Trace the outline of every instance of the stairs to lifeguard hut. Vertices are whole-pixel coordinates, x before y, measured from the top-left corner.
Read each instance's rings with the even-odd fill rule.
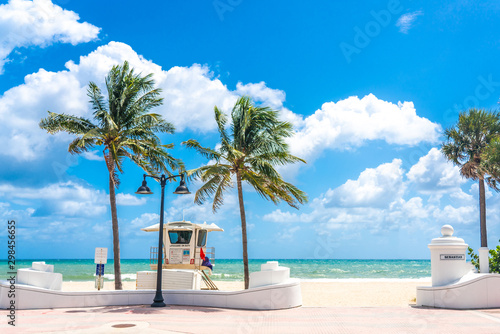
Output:
[[[201,274],[201,278],[206,287],[207,288],[200,288],[203,290],[219,290],[215,283],[211,279],[206,271],[211,272],[210,268],[203,266],[192,264],[170,264],[165,262],[166,256],[165,249],[163,250],[162,267],[164,269],[177,269],[196,270]],[[158,247],[151,246],[150,251],[150,266],[151,270],[157,270],[158,266]],[[215,247],[206,247],[205,256],[208,257],[212,265],[214,265],[215,259]],[[200,259],[199,252],[195,252],[195,263],[200,263],[202,259]]]

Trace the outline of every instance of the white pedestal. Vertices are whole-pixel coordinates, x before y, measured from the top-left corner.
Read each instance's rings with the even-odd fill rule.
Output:
[[[466,265],[466,251],[468,247],[462,238],[453,237],[453,228],[449,225],[444,225],[441,229],[442,237],[433,239],[428,246],[431,252],[431,266],[432,286],[443,286],[457,281],[467,273],[468,269]]]
[[[479,255],[480,271],[480,273],[489,273],[489,249],[486,247],[480,247],[478,251]]]
[[[266,263],[261,265],[261,272],[254,272],[250,273],[249,288],[252,288],[265,286],[287,282],[290,278],[290,269],[287,267],[280,267],[277,261],[269,261]]]

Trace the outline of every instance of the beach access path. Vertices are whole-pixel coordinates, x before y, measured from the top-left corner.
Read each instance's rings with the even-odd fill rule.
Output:
[[[140,306],[124,306],[62,309],[22,310],[16,312],[16,327],[7,325],[7,310],[0,310],[0,318],[4,319],[0,325],[0,333],[70,333],[74,334],[143,333],[298,333],[412,333],[440,333],[468,334],[472,333],[491,334],[500,332],[500,309],[476,310],[452,310],[408,307],[301,307],[287,310],[267,311],[253,311],[181,306],[168,306],[164,308],[152,308],[148,305]]]
[[[301,282],[303,307],[285,310],[269,311],[255,311],[185,306],[169,306],[165,308],[152,308],[148,305],[58,309],[16,310],[16,328],[8,325],[8,310],[0,310],[0,333],[178,333],[212,333],[216,334],[249,333],[382,333],[462,333],[466,334],[475,333],[500,333],[500,309],[476,310],[448,310],[415,307],[416,286],[430,286],[430,280],[362,280],[351,279],[325,282],[305,281]],[[63,282],[63,291],[95,291],[94,282]],[[233,291],[243,289],[243,282],[226,282],[218,281],[217,286],[222,290]],[[124,289],[135,289],[135,282],[124,281]],[[105,282],[105,290],[114,290],[113,282]]]

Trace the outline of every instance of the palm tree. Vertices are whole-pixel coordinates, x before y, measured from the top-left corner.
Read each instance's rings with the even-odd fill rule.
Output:
[[[460,112],[458,123],[444,132],[447,137],[447,142],[442,144],[442,151],[446,158],[454,163],[453,164],[460,167],[460,172],[463,177],[474,180],[478,180],[479,186],[480,222],[481,247],[487,247],[486,211],[485,194],[485,180],[493,189],[498,189],[494,178],[491,177],[492,169],[483,161],[484,153],[491,142],[500,135],[500,114],[496,112],[492,112],[485,110],[472,108],[465,112]]]
[[[112,221],[115,285],[116,290],[122,290],[120,263],[120,251],[115,190],[119,185],[118,172],[123,173],[123,163],[125,158],[130,159],[149,174],[154,174],[162,171],[170,175],[167,167],[178,169],[183,163],[173,157],[167,152],[174,144],[162,145],[155,132],[174,134],[174,126],[163,119],[161,115],[149,112],[153,108],[161,105],[163,100],[160,96],[161,90],[154,88],[154,81],[151,74],[144,76],[134,73],[126,60],[123,65],[117,65],[112,67],[105,80],[108,95],[106,101],[97,84],[89,82],[87,93],[89,97],[95,123],[88,119],[65,114],[58,114],[49,111],[49,116],[41,121],[39,125],[51,134],[66,132],[77,136],[69,145],[68,151],[72,154],[79,154],[97,146],[103,147],[103,153],[109,175],[109,193]]]
[[[187,172],[189,176],[201,179],[204,184],[199,188],[195,195],[195,202],[202,205],[209,197],[213,196],[212,208],[215,213],[223,203],[224,192],[233,186],[233,177],[235,177],[237,188],[241,221],[245,289],[248,289],[249,281],[247,243],[247,229],[242,187],[242,181],[246,182],[254,188],[258,194],[276,204],[283,201],[295,208],[308,200],[306,194],[291,184],[284,181],[279,173],[275,170],[274,166],[306,161],[290,154],[284,139],[293,135],[293,128],[291,123],[279,121],[278,112],[266,107],[255,107],[249,97],[240,97],[232,109],[231,116],[232,122],[228,132],[226,128],[227,119],[225,114],[215,107],[214,111],[220,137],[220,147],[213,149],[202,147],[199,142],[192,139],[182,143],[193,149],[214,162]]]

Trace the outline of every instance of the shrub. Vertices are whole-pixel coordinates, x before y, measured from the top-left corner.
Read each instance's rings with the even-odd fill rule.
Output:
[[[500,273],[500,245],[499,245],[494,249],[490,249],[489,252],[489,261],[490,273]],[[474,253],[473,249],[470,247],[468,249],[468,253],[471,259],[471,262],[475,267],[479,272],[480,265],[479,267],[479,257],[478,255]]]

